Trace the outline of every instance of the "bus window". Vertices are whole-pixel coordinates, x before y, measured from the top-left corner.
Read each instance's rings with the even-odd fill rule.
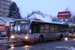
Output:
[[[44,25],[40,25],[40,33],[44,33]]]
[[[49,33],[49,25],[45,25],[45,33]]]
[[[33,24],[32,27],[32,32],[35,33],[39,33],[39,25],[37,24]]]
[[[59,32],[62,32],[62,30],[63,26],[62,28],[60,24],[58,27]]]
[[[55,32],[58,32],[58,27],[59,26],[55,25]]]
[[[66,32],[67,31],[66,28],[67,30],[66,26],[62,25],[61,24],[58,28],[59,32]]]
[[[35,25],[33,28],[33,33],[37,33],[37,30]]]
[[[15,26],[14,29],[17,33],[17,26]]]
[[[25,30],[28,30],[29,29],[28,25],[25,25]]]
[[[18,31],[20,31],[20,25],[18,25]]]
[[[69,32],[69,33],[73,33],[74,29],[70,29]]]
[[[21,25],[21,32],[25,31],[25,25]]]
[[[50,25],[50,32],[54,32],[55,28],[54,29],[54,25]]]

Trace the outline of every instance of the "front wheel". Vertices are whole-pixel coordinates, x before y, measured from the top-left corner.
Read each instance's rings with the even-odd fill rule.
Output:
[[[40,43],[44,41],[44,39],[41,35],[39,38],[39,41]]]
[[[60,38],[56,40],[60,41],[61,41],[61,40],[63,37],[63,35],[60,35]]]

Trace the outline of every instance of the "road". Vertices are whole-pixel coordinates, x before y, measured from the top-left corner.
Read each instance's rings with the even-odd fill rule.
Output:
[[[22,45],[24,46],[19,46],[15,47],[13,46],[7,50],[75,50],[75,39],[70,39],[66,41],[65,40],[59,41],[56,40],[46,41],[42,43],[38,43],[37,41],[37,43]]]

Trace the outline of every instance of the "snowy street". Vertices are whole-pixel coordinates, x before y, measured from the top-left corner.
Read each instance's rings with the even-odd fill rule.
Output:
[[[75,39],[70,39],[67,41],[63,41],[65,40],[59,41],[56,40],[46,41],[42,43],[38,43],[38,42],[31,44],[26,44],[22,46],[21,44],[21,46],[17,46],[15,47],[14,45],[10,48],[7,50],[75,50]]]

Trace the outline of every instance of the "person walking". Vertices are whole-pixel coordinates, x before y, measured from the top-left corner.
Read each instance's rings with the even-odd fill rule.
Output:
[[[7,32],[8,42],[10,39],[10,29],[8,27]]]

